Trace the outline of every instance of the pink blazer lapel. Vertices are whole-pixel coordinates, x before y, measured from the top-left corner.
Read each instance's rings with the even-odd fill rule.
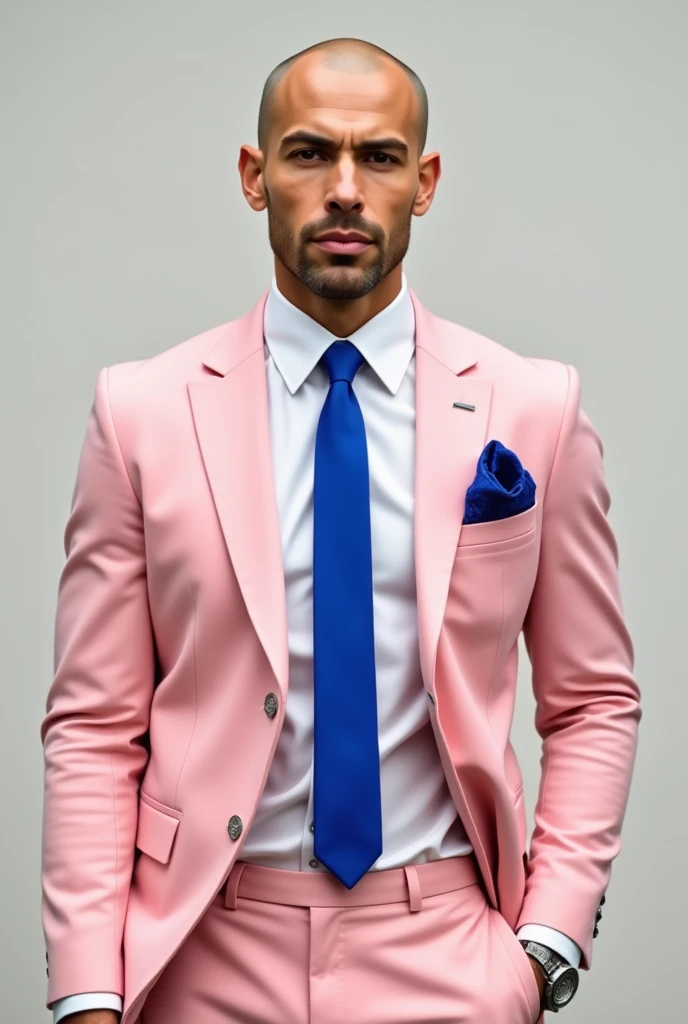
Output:
[[[249,313],[227,325],[226,331],[203,361],[210,373],[204,380],[190,381],[188,387],[197,437],[228,552],[252,622],[284,697],[289,687],[286,608],[280,527],[274,486],[263,340],[263,315],[267,290]],[[477,353],[469,331],[431,314],[410,291],[416,317],[416,432],[414,537],[421,667],[426,688],[433,692],[435,659],[453,563],[464,512],[464,499],[485,441],[492,383],[464,373],[477,363]],[[453,406],[455,401],[475,407],[475,412]]]
[[[416,317],[416,434],[414,542],[420,654],[421,668],[426,688],[434,693],[435,660],[454,560],[464,514],[465,493],[474,477],[478,458],[484,446],[492,389],[490,381],[463,373],[477,364],[477,352],[470,332],[429,312],[410,290]],[[474,411],[454,406],[455,401],[474,407]]]
[[[269,416],[263,340],[263,311],[268,294],[267,290],[253,309],[243,317],[227,325],[227,331],[206,358],[203,363],[213,373],[203,380],[189,382],[189,393],[198,440],[230,559],[251,620],[284,697],[288,688],[288,645],[285,591],[280,528],[275,490],[269,429]]]

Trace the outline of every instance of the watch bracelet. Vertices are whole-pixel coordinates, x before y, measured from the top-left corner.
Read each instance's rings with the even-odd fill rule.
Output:
[[[543,989],[541,1000],[541,1009],[553,1012],[558,1012],[559,1007],[553,1009],[549,1007],[547,989],[551,982],[551,975],[546,967],[538,957],[532,954],[527,952],[526,947],[530,944],[536,946],[540,949],[546,951],[548,958],[552,963],[552,974],[559,967],[563,966],[572,969],[578,976],[578,971],[568,960],[555,950],[545,944],[532,939],[518,939],[527,955],[537,962],[542,972],[545,979],[545,985]],[[578,985],[577,983],[573,995],[577,991]]]

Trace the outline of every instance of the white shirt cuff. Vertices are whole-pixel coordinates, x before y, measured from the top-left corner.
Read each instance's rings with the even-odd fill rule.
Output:
[[[57,1022],[67,1015],[88,1010],[103,1009],[111,1009],[121,1012],[123,1004],[122,998],[119,994],[106,992],[102,993],[95,992],[93,993],[84,993],[73,995],[56,1000],[52,1003],[53,1015],[53,1024],[57,1024]]]
[[[537,924],[526,924],[519,928],[516,934],[519,939],[529,939],[547,946],[557,952],[573,966],[578,968],[582,957],[582,952],[579,946],[565,934],[550,927]]]

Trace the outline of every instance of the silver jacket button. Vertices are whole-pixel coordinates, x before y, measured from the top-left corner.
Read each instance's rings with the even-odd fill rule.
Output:
[[[269,718],[273,718],[277,712],[278,708],[278,703],[276,695],[271,692],[265,697],[264,710]]]
[[[233,815],[230,819],[227,828],[228,833],[233,840],[238,839],[241,834],[243,827],[242,819],[238,815]]]

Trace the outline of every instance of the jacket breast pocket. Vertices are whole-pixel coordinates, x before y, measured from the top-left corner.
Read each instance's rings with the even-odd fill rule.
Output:
[[[163,864],[168,864],[176,833],[183,813],[154,799],[141,790],[140,795],[138,824],[135,845],[139,850]]]
[[[508,675],[504,671],[507,660],[511,658],[526,615],[537,573],[539,557],[539,531],[536,526],[537,504],[521,514],[505,519],[462,526],[452,567],[443,624],[444,634],[451,647],[454,659],[460,662],[466,676],[482,690],[481,698],[490,701],[499,697],[501,687],[507,683]]]
[[[464,554],[477,555],[498,551],[503,552],[512,546],[517,547],[529,542],[534,536],[539,504],[537,500],[530,508],[523,512],[498,520],[462,525],[457,548],[457,558]]]

